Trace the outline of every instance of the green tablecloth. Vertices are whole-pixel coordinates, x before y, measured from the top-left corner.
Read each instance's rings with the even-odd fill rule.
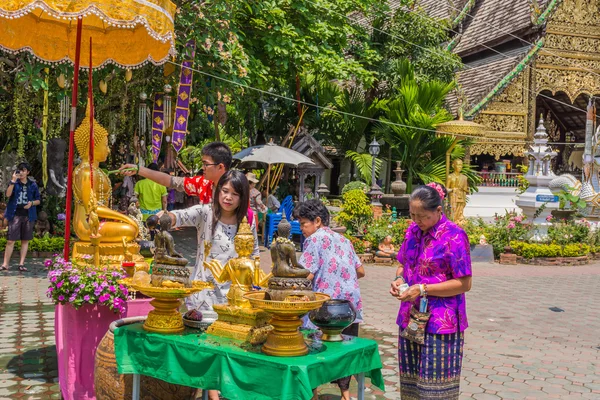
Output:
[[[371,379],[372,383],[383,390],[384,386],[377,343],[371,340],[358,338],[342,342],[309,341],[310,354],[300,357],[274,357],[261,354],[259,346],[247,346],[238,341],[218,337],[188,329],[181,334],[165,335],[146,332],[140,323],[119,327],[115,332],[115,353],[119,373],[148,375],[170,383],[205,389],[218,389],[226,399],[311,399],[313,388],[338,378],[363,372]]]

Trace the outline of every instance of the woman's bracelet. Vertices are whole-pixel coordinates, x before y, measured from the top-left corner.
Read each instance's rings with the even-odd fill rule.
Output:
[[[423,297],[427,297],[427,284],[419,284],[420,292],[420,296]]]
[[[403,283],[407,283],[406,282],[403,277],[402,275],[399,275],[395,277],[394,280],[395,281],[399,279],[402,279]]]

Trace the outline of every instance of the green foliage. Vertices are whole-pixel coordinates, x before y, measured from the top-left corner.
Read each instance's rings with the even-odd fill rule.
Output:
[[[375,26],[389,33],[389,36],[375,31],[373,41],[378,44],[378,49],[382,51],[383,61],[381,71],[381,79],[391,83],[390,88],[396,86],[397,69],[395,63],[400,59],[411,59],[414,63],[418,82],[428,81],[433,79],[448,82],[453,81],[455,73],[462,65],[460,57],[445,49],[442,44],[449,42],[449,21],[430,17],[425,11],[419,8],[416,0],[406,0],[404,6],[398,8],[392,18],[382,19],[375,22]]]
[[[44,252],[59,253],[63,251],[64,245],[64,238],[60,237],[50,237],[47,233],[44,237],[40,238],[35,237],[29,241],[28,252]],[[0,240],[0,251],[4,251],[6,247],[7,242],[7,238],[3,237]],[[18,251],[20,248],[21,241],[15,242],[14,251]]]
[[[531,243],[516,241],[509,242],[512,248],[514,253],[527,259],[531,259],[537,257],[559,257],[561,254],[561,246],[554,244],[547,244]]]
[[[495,257],[499,257],[500,253],[504,253],[504,249],[512,240],[521,241],[528,239],[532,232],[532,228],[531,224],[527,222],[525,217],[512,212],[508,212],[503,216],[496,215],[493,223],[488,225],[486,237],[488,243],[493,246]]]
[[[590,235],[590,223],[584,220],[585,221],[577,221],[573,222],[569,221],[557,221],[552,223],[548,230],[548,236],[551,242],[563,246],[572,243],[580,243],[587,242]]]
[[[482,236],[484,241],[487,242],[488,231],[488,227],[482,218],[467,218],[461,226],[469,238],[469,242],[471,246],[481,244]]]
[[[343,195],[343,205],[341,210],[337,217],[337,223],[346,227],[349,234],[357,234],[361,235],[365,233],[366,226],[372,221],[373,213],[367,195],[361,190],[357,189],[355,190],[350,190]]]
[[[510,244],[515,254],[523,257],[529,259],[540,257],[578,257],[586,255],[591,252],[591,248],[588,244],[580,243],[573,243],[562,246],[554,243],[549,244],[537,243],[530,243],[518,241],[512,241]]]
[[[356,166],[361,177],[366,183],[369,188],[372,184],[371,180],[372,176],[372,163],[374,157],[367,153],[360,153],[353,151],[346,152],[346,157],[350,159]],[[380,174],[382,163],[382,159],[375,158],[375,177],[377,178]]]
[[[520,165],[517,165],[518,170],[524,175],[521,175],[517,176],[518,184],[517,188],[514,190],[520,194],[524,193],[528,188],[530,184],[529,185],[529,181],[523,176],[528,173],[528,166],[519,164]]]
[[[378,245],[386,236],[390,235],[392,238],[392,243],[396,245],[396,249],[401,245],[404,239],[406,231],[411,222],[411,219],[402,218],[395,221],[390,217],[386,216],[382,216],[381,218],[375,219],[368,225],[366,234],[365,235],[365,240],[371,243],[373,249],[377,249]]]
[[[359,254],[363,254],[366,252],[366,248],[364,242],[361,238],[358,238],[349,234],[350,233],[345,233],[344,236],[349,240],[350,240],[353,246],[356,253]]]
[[[567,190],[561,190],[557,195],[559,199],[559,210],[578,210],[582,209],[586,207],[586,202],[579,197],[570,193],[574,189],[569,187]]]
[[[452,116],[443,106],[445,97],[455,87],[454,83],[449,84],[434,80],[417,82],[412,64],[407,60],[398,60],[398,76],[399,83],[390,100],[380,102],[380,107],[384,115],[379,118],[382,122],[377,125],[375,132],[379,135],[384,137],[386,142],[391,145],[394,158],[401,161],[401,165],[406,169],[407,193],[411,193],[414,179],[418,179],[424,183],[434,182],[443,183],[445,176],[445,155],[453,142],[453,138],[436,136],[434,132],[438,124],[451,120]]]
[[[349,182],[345,185],[344,186],[342,190],[342,195],[346,194],[348,191],[355,190],[359,189],[365,193],[367,192],[369,188],[367,184],[365,182],[359,181],[353,181]]]

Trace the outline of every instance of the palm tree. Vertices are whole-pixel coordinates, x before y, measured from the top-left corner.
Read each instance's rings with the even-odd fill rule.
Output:
[[[433,181],[443,183],[445,174],[445,153],[451,144],[451,138],[437,137],[434,132],[437,125],[452,119],[452,115],[443,107],[445,97],[455,86],[454,82],[447,84],[436,80],[416,82],[412,64],[407,60],[397,60],[395,68],[399,72],[398,83],[395,97],[390,100],[382,101],[379,106],[384,113],[375,131],[385,138],[386,142],[392,146],[394,155],[400,160],[407,173],[407,192],[412,191],[413,180],[417,179],[425,183]],[[462,150],[457,148],[455,155]]]

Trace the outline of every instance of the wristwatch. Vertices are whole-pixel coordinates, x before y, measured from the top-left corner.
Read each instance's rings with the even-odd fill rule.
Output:
[[[11,181],[8,183],[12,185],[16,184],[16,182]]]

